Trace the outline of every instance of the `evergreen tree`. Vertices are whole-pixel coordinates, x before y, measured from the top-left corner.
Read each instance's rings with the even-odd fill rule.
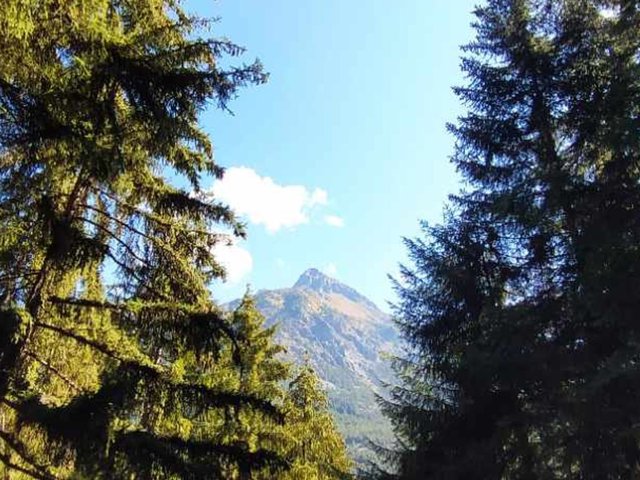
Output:
[[[351,473],[353,466],[347,454],[344,441],[337,429],[328,408],[328,401],[315,372],[306,364],[290,384],[284,406],[285,422],[282,428],[283,440],[280,447],[284,457],[291,461],[291,469],[281,475],[283,480],[307,479],[312,480],[335,480],[352,478]]]
[[[397,286],[400,300],[395,311],[413,354],[397,363],[403,382],[383,405],[395,425],[399,450],[388,455],[397,465],[400,479],[437,478],[636,478],[640,473],[640,408],[636,400],[640,392],[640,323],[640,168],[640,3],[633,0],[489,0],[475,11],[477,38],[464,49],[463,69],[469,79],[467,87],[455,89],[469,110],[451,129],[457,140],[453,161],[467,182],[467,189],[454,198],[442,226],[424,226],[425,237],[406,241],[413,266],[404,268]]]
[[[238,362],[242,369],[233,376],[212,375],[212,380],[225,382],[223,388],[267,399],[282,410],[285,419],[281,423],[275,422],[259,410],[245,410],[231,419],[217,421],[227,433],[227,441],[245,442],[252,448],[263,446],[276,453],[287,462],[290,468],[276,473],[266,468],[258,472],[252,472],[251,478],[269,480],[276,478],[284,480],[309,479],[326,480],[351,478],[352,465],[347,455],[345,444],[335,425],[328,408],[328,402],[317,377],[310,367],[306,366],[292,379],[290,364],[281,359],[285,349],[275,343],[276,326],[264,328],[265,319],[257,309],[252,297],[247,293],[239,305],[231,314],[231,326],[237,339],[237,349],[226,348],[218,363],[222,372],[234,371],[230,367]],[[226,479],[242,478],[241,473],[235,467],[226,471]]]
[[[224,341],[215,367],[208,372],[208,381],[212,387],[226,391],[234,391],[242,394],[267,400],[284,412],[283,404],[286,393],[283,385],[290,375],[290,366],[281,356],[285,349],[274,342],[275,327],[264,328],[264,318],[256,308],[252,297],[247,293],[238,306],[230,314],[229,325],[233,333],[233,341]],[[262,447],[277,453],[284,459],[275,440],[276,432],[286,427],[286,422],[278,421],[268,413],[255,408],[230,411],[211,410],[201,428],[205,431],[214,429],[220,433],[226,443],[242,443],[252,450]],[[245,478],[278,478],[275,472],[268,468],[259,471],[244,472],[231,463],[225,471],[224,479]],[[197,361],[191,356],[192,363]]]
[[[283,420],[280,411],[260,393],[234,387],[226,389],[211,381],[212,372],[220,373],[221,348],[229,342],[238,349],[237,333],[210,299],[207,284],[225,273],[212,256],[212,246],[229,239],[227,233],[212,233],[215,229],[242,236],[243,230],[227,207],[201,196],[200,181],[203,176],[221,177],[222,171],[214,162],[211,141],[198,125],[198,115],[209,101],[224,109],[239,87],[267,79],[258,63],[224,69],[218,64],[225,55],[235,56],[243,51],[231,42],[201,37],[211,22],[188,15],[175,0],[16,1],[10,0],[0,4],[0,246],[0,472],[7,478],[221,478],[232,467],[244,473],[285,466],[278,455],[256,443],[229,440],[208,422],[213,412],[257,412],[275,422]],[[232,377],[239,366],[229,365],[225,375]],[[180,177],[181,189],[168,180]]]

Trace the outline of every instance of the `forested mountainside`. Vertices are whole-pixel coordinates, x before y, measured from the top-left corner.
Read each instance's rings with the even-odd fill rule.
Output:
[[[382,415],[375,400],[375,392],[381,392],[382,382],[389,381],[392,377],[388,356],[397,349],[398,339],[394,326],[388,314],[382,311],[372,302],[352,288],[324,274],[316,269],[309,269],[303,273],[292,287],[272,290],[260,290],[255,295],[256,306],[267,319],[267,325],[279,324],[275,339],[286,348],[288,357],[298,363],[308,361],[322,380],[329,396],[331,408],[344,435],[352,455],[359,461],[367,457],[367,438],[381,442],[389,441],[391,434],[390,424]]]

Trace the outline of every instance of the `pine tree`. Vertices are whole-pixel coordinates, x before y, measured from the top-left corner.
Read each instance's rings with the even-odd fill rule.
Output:
[[[218,65],[223,57],[239,55],[243,50],[230,42],[201,36],[212,23],[186,14],[178,2],[166,0],[10,1],[0,4],[0,260],[0,470],[6,478],[222,478],[229,467],[244,472],[285,466],[279,456],[260,445],[224,439],[224,432],[207,422],[214,412],[258,412],[278,423],[283,416],[268,399],[236,389],[227,390],[211,382],[223,345],[239,343],[231,326],[209,297],[208,282],[225,274],[211,254],[213,245],[245,232],[228,208],[201,195],[202,176],[220,177],[223,172],[214,162],[211,141],[198,125],[198,115],[209,101],[224,109],[240,86],[266,81],[259,63],[225,69]],[[239,367],[230,365],[225,374],[232,377]]]
[[[328,408],[328,401],[325,393],[322,389],[317,374],[306,364],[290,383],[284,405],[285,421],[282,430],[284,440],[281,444],[284,457],[289,459],[292,465],[290,469],[282,474],[282,480],[306,479],[311,480],[335,480],[352,478],[353,465],[347,454],[344,441],[337,429]]]
[[[237,349],[228,344],[218,363],[222,372],[234,371],[229,367],[239,363],[242,369],[233,376],[212,375],[212,381],[223,381],[225,389],[232,390],[266,399],[280,408],[284,416],[282,423],[275,422],[263,413],[255,410],[245,410],[230,419],[216,421],[225,429],[228,441],[245,442],[252,448],[262,446],[276,453],[287,462],[289,468],[275,473],[267,468],[252,473],[251,478],[258,480],[270,480],[275,478],[283,480],[310,479],[326,480],[351,478],[352,465],[346,451],[346,447],[329,411],[327,398],[320,385],[317,376],[308,365],[302,368],[293,379],[291,365],[283,359],[284,348],[277,344],[274,337],[278,326],[265,327],[265,318],[258,310],[251,296],[248,292],[231,314],[230,324],[237,337]],[[226,472],[226,479],[243,478],[241,473],[234,467]]]
[[[246,396],[264,399],[284,412],[283,404],[286,393],[284,385],[290,374],[290,365],[281,357],[284,349],[274,341],[275,327],[265,328],[264,324],[265,320],[257,309],[248,291],[241,302],[230,314],[229,325],[233,333],[233,341],[224,342],[214,369],[209,372],[208,380],[212,386],[227,391],[234,391]],[[275,439],[278,431],[286,426],[286,417],[279,421],[267,412],[256,409],[242,409],[231,412],[211,411],[206,422],[200,427],[206,431],[214,428],[222,435],[225,442],[242,443],[252,450],[265,447],[276,453],[284,460],[288,460],[278,451],[279,445]],[[279,478],[271,468],[246,472],[241,471],[236,465],[230,465],[224,473],[225,479],[244,478]]]
[[[453,161],[468,183],[466,189],[453,199],[442,226],[424,226],[424,237],[406,241],[413,266],[404,268],[397,286],[400,300],[395,313],[413,352],[397,367],[404,381],[383,405],[396,427],[399,451],[389,453],[402,478],[594,478],[636,478],[640,473],[640,408],[635,400],[640,392],[640,326],[636,320],[640,307],[640,67],[640,3],[627,0],[490,0],[476,10],[476,39],[464,49],[463,69],[470,81],[466,87],[455,89],[469,110],[451,129],[457,140]]]

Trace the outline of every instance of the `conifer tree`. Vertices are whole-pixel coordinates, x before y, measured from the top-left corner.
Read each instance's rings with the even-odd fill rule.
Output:
[[[636,400],[640,392],[640,325],[637,320],[640,305],[640,3],[630,0],[489,0],[476,10],[476,39],[464,49],[463,69],[470,82],[456,91],[469,110],[451,129],[457,140],[453,161],[466,180],[466,189],[453,199],[442,226],[424,226],[424,237],[406,241],[413,266],[404,268],[397,286],[400,300],[395,311],[413,354],[398,363],[403,382],[383,405],[395,425],[399,451],[389,453],[403,479],[521,478],[636,478],[640,473],[640,408]]]
[[[212,23],[186,14],[177,0],[9,1],[0,4],[0,336],[0,470],[5,478],[223,478],[230,465],[242,472],[285,466],[279,456],[258,444],[229,440],[208,422],[213,412],[258,412],[278,423],[283,416],[266,397],[210,382],[212,372],[219,372],[218,361],[222,345],[239,343],[229,322],[209,298],[208,282],[225,274],[211,254],[214,245],[244,231],[228,208],[201,195],[202,176],[220,177],[223,171],[214,162],[211,141],[198,125],[198,115],[210,101],[224,110],[240,86],[266,81],[259,63],[223,69],[219,64],[222,57],[239,55],[243,50],[230,42],[202,36]],[[169,179],[180,178],[181,189]]]
[[[237,349],[231,348],[229,341],[218,362],[220,372],[236,372],[232,377],[213,373],[212,381],[223,381],[225,389],[266,399],[281,409],[284,417],[281,423],[276,422],[259,410],[245,410],[230,419],[223,419],[219,413],[212,412],[219,417],[214,422],[226,431],[227,441],[243,441],[253,448],[260,445],[276,453],[287,462],[289,468],[275,473],[267,468],[252,473],[251,478],[258,480],[295,480],[300,479],[335,480],[351,478],[352,465],[346,451],[346,447],[329,411],[327,398],[316,375],[309,366],[305,366],[293,379],[291,373],[291,365],[283,359],[284,348],[275,343],[276,325],[265,328],[265,318],[257,309],[252,298],[248,292],[231,314],[230,324],[237,340]],[[246,478],[233,465],[225,474],[227,479]],[[242,366],[239,371],[228,368],[238,363]]]
[[[353,465],[347,454],[344,441],[337,429],[328,408],[328,401],[316,373],[306,364],[290,383],[284,405],[285,419],[283,427],[283,441],[281,445],[283,456],[291,461],[291,469],[281,475],[283,480],[305,479],[314,480],[336,480],[352,478]]]
[[[242,395],[264,399],[284,412],[283,404],[286,393],[284,386],[290,374],[290,365],[281,357],[284,349],[274,341],[275,327],[265,328],[264,324],[265,320],[257,309],[248,291],[241,302],[229,315],[229,326],[233,334],[233,341],[223,341],[215,367],[208,372],[208,382],[217,389],[238,392]],[[288,460],[278,451],[279,446],[275,440],[277,431],[286,427],[286,419],[279,421],[267,412],[257,409],[241,409],[230,412],[217,410],[210,411],[205,422],[199,427],[206,431],[214,429],[222,435],[225,442],[246,444],[252,450],[262,447],[278,453],[283,460]],[[265,468],[260,471],[242,472],[237,465],[229,464],[224,473],[225,479],[262,478],[280,478],[271,468]],[[191,355],[191,362],[196,360]]]

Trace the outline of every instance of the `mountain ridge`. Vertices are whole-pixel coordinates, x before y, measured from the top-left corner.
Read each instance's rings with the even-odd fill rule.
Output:
[[[329,292],[341,294],[352,300],[363,302],[373,308],[380,309],[373,302],[353,288],[326,274],[315,268],[309,268],[302,273],[292,288],[306,288],[320,293]]]
[[[267,327],[277,324],[276,340],[287,349],[286,357],[298,364],[308,361],[318,374],[326,389],[332,411],[352,453],[356,460],[364,460],[368,454],[368,439],[385,444],[391,437],[391,427],[380,411],[375,399],[376,394],[383,393],[383,383],[392,381],[393,374],[386,356],[398,352],[398,336],[390,316],[381,310],[370,300],[353,288],[315,268],[310,268],[303,272],[293,286],[271,290],[262,289],[253,294],[257,307],[265,317]],[[232,309],[239,304],[237,300],[227,305]]]

